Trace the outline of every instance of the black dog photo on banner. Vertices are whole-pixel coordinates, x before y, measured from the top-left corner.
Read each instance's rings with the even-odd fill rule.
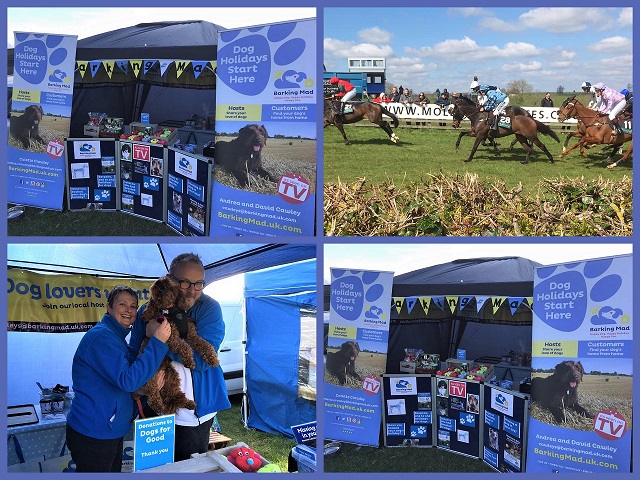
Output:
[[[112,139],[67,139],[66,146],[67,203],[69,210],[115,210],[117,206],[116,155],[116,142]]]

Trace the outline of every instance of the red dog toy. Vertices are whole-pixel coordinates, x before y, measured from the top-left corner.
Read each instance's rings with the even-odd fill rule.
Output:
[[[243,472],[250,472],[257,471],[262,465],[262,461],[260,456],[258,453],[247,447],[239,447],[230,451],[227,459],[234,465]]]

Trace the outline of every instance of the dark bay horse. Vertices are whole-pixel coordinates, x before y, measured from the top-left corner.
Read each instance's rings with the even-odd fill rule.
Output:
[[[334,102],[339,104],[341,102],[326,97],[324,104],[324,128],[330,125],[335,125],[342,135],[346,145],[350,144],[342,125],[356,123],[366,118],[371,122],[377,125],[385,131],[393,143],[399,143],[399,138],[392,130],[388,122],[382,116],[386,115],[392,119],[393,123],[393,128],[397,128],[399,124],[398,118],[391,112],[383,106],[379,104],[370,102],[364,102],[348,103],[352,108],[352,112],[342,114],[336,114],[333,109]]]
[[[567,150],[564,150],[560,157],[563,157],[579,146],[582,152],[584,147],[593,144],[605,144],[614,146],[614,151],[624,143],[632,139],[632,135],[627,133],[615,134],[608,122],[607,115],[593,110],[583,105],[574,96],[566,99],[563,103],[558,111],[558,118],[561,123],[570,118],[575,118],[584,125],[579,130],[581,134],[580,139],[576,144]]]
[[[517,139],[526,151],[526,159],[521,163],[528,164],[533,147],[528,143],[531,142],[543,151],[552,164],[554,162],[553,157],[546,147],[538,138],[538,132],[550,136],[558,142],[560,141],[554,131],[548,126],[534,119],[530,115],[516,114],[517,109],[524,110],[519,107],[505,110],[505,115],[510,118],[511,128],[504,128],[500,125],[497,130],[492,130],[488,122],[487,112],[481,112],[478,106],[471,100],[462,96],[456,99],[451,113],[454,118],[454,124],[466,116],[471,122],[473,135],[475,135],[475,143],[468,158],[465,162],[471,161],[481,141],[486,138],[498,138],[511,135],[515,135]],[[464,131],[459,138],[465,134]]]

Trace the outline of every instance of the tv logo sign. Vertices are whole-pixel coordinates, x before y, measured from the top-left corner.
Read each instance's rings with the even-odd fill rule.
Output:
[[[594,419],[594,430],[602,437],[608,440],[617,440],[623,437],[626,430],[626,419],[618,412],[610,410],[605,410],[598,413]]]
[[[465,382],[450,380],[449,385],[449,393],[451,396],[462,397],[466,397],[466,384]]]
[[[368,394],[373,395],[379,392],[381,387],[381,382],[374,376],[370,375],[365,378],[363,382],[363,390]]]

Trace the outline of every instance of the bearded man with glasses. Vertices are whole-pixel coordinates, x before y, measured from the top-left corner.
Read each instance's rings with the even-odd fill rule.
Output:
[[[167,353],[180,377],[182,390],[188,398],[194,400],[196,404],[195,410],[180,408],[176,414],[175,448],[174,461],[189,459],[193,453],[204,453],[208,451],[210,429],[217,411],[230,408],[223,372],[220,366],[210,367],[199,354],[194,351],[193,355],[196,366],[193,370],[187,369],[180,361],[179,357],[171,352]],[[181,287],[185,299],[187,314],[195,323],[198,335],[210,343],[217,353],[224,338],[225,330],[221,307],[217,301],[202,292],[205,286],[203,265],[199,256],[192,253],[185,253],[174,258],[169,268],[169,277]],[[136,355],[151,323],[145,324],[141,317],[146,305],[140,308],[133,327],[129,347],[132,354]],[[153,412],[146,406],[144,413],[146,417],[155,416]]]

